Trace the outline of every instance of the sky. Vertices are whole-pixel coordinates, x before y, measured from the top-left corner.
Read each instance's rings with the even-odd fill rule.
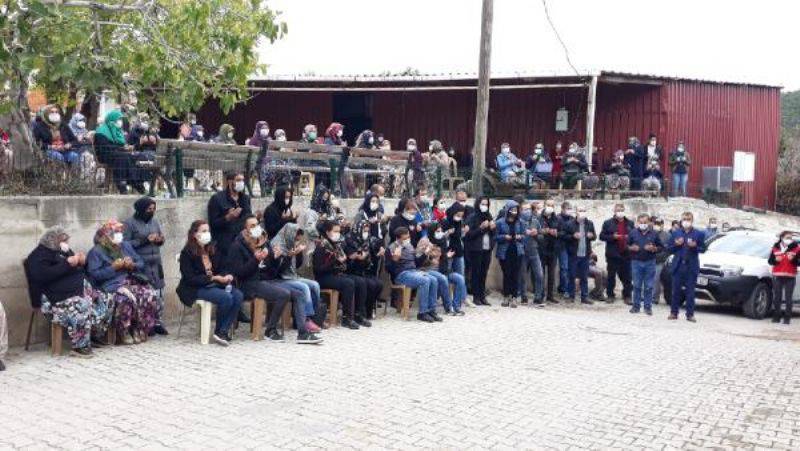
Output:
[[[550,15],[567,47],[573,63],[581,73],[606,70],[783,86],[787,90],[800,90],[800,0],[772,0],[752,1],[728,0],[547,0]],[[281,18],[288,23],[289,34],[277,43],[260,45],[261,62],[269,64],[269,75],[333,75],[376,74],[386,71],[398,72],[410,66],[424,73],[477,73],[482,0],[270,0],[267,5],[282,12]],[[566,60],[564,51],[546,20],[542,0],[494,0],[492,74],[573,74]]]

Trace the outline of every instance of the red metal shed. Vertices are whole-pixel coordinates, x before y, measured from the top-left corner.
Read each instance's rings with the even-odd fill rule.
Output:
[[[594,157],[593,168],[602,169],[614,150],[626,146],[628,136],[639,136],[643,142],[652,131],[666,150],[672,150],[680,139],[685,142],[693,161],[690,176],[690,195],[701,195],[702,168],[710,166],[733,166],[734,150],[748,151],[756,154],[755,182],[738,184],[743,204],[773,209],[780,130],[780,87],[609,72],[581,76],[529,76],[493,77],[490,102],[487,160],[492,162],[502,142],[509,142],[518,156],[527,155],[539,140],[549,149],[557,141],[586,143],[588,138],[598,150]],[[349,143],[364,128],[383,133],[393,144],[393,148],[404,148],[406,139],[412,137],[422,144],[436,138],[456,150],[461,162],[472,154],[477,78],[463,75],[442,76],[374,77],[274,77],[251,82],[252,98],[224,116],[212,100],[199,113],[200,121],[213,130],[225,121],[237,128],[237,140],[242,141],[250,135],[257,120],[267,120],[273,129],[284,128],[290,139],[298,138],[305,123],[317,124],[321,134],[331,121],[344,123]],[[567,131],[556,131],[556,113],[561,107],[568,111]],[[595,115],[591,114],[593,100]]]

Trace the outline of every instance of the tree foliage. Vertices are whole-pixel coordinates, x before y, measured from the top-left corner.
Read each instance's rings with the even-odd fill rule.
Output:
[[[782,125],[784,129],[794,129],[800,127],[800,90],[796,91],[786,92],[782,94]]]

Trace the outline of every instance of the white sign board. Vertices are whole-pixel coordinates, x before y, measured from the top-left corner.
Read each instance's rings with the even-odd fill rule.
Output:
[[[557,109],[555,130],[558,132],[564,132],[568,131],[568,111],[564,108]]]
[[[734,158],[733,181],[738,182],[753,182],[755,173],[755,153],[742,151],[734,151]]]

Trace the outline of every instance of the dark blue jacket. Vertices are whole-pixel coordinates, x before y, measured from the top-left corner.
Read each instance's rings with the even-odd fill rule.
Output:
[[[646,161],[646,150],[640,143],[635,145],[629,145],[629,149],[633,148],[634,153],[630,154],[626,153],[624,157],[624,162],[630,166],[631,177],[638,178],[642,178],[645,169]]]
[[[656,257],[661,249],[663,248],[663,244],[660,239],[657,232],[649,228],[646,233],[641,232],[637,227],[634,230],[630,232],[628,239],[628,246],[637,245],[640,249],[635,252],[630,249],[630,253],[632,260],[645,261],[655,261]],[[647,244],[653,244],[656,248],[653,252],[644,249]]]
[[[680,229],[671,234],[668,245],[669,252],[673,255],[671,270],[673,274],[684,269],[695,273],[699,272],[699,254],[706,252],[705,235],[702,231],[693,228],[688,231]],[[696,247],[692,248],[687,245],[689,239],[693,240],[697,243]],[[679,245],[676,240],[683,237],[683,243]]]
[[[509,248],[512,244],[512,241],[508,241],[507,237],[513,233],[517,238],[513,241],[516,248],[518,258],[524,255],[524,247],[525,229],[522,223],[519,219],[513,222],[508,222],[506,217],[497,221],[497,228],[495,238],[497,244],[496,255],[499,260],[505,260]]]

